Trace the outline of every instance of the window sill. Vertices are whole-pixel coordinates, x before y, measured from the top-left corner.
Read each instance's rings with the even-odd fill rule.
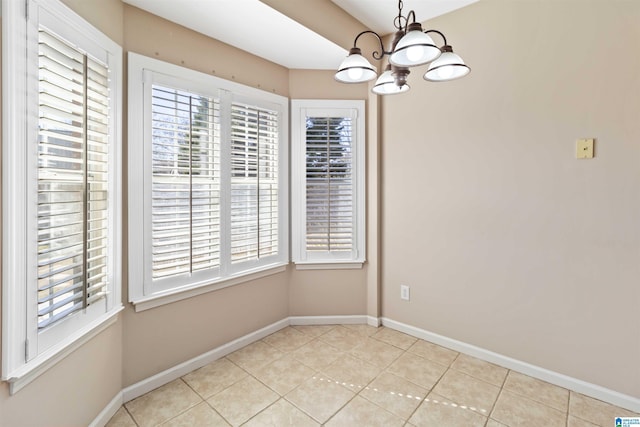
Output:
[[[340,263],[336,262],[324,263],[298,262],[295,263],[296,270],[327,270],[350,269],[362,269],[364,262],[362,261],[360,262],[348,262]]]
[[[206,293],[265,277],[286,271],[287,263],[278,263],[254,270],[248,274],[243,272],[241,275],[228,277],[218,281],[210,282],[204,285],[198,285],[191,287],[168,291],[152,295],[146,296],[130,301],[134,306],[136,312],[139,312],[182,300]]]
[[[120,305],[79,330],[57,345],[41,354],[21,367],[9,373],[5,380],[9,383],[9,391],[12,396],[60,361],[115,323],[118,318],[118,314],[124,307]]]

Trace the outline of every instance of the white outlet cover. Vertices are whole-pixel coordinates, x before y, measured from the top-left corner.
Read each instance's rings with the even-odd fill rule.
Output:
[[[400,298],[403,300],[409,301],[410,299],[410,290],[409,286],[405,285],[401,285],[400,288]]]

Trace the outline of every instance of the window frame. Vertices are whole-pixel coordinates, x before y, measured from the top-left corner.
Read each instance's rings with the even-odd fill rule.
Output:
[[[194,70],[141,55],[133,52],[128,52],[128,122],[129,196],[128,200],[129,230],[129,301],[134,304],[136,312],[145,310],[230,286],[285,271],[289,259],[288,206],[289,201],[288,176],[288,98],[216,77]],[[226,261],[231,256],[227,253],[230,243],[228,237],[221,238],[221,263],[218,277],[204,277],[189,284],[159,289],[148,282],[147,264],[151,262],[148,239],[149,233],[147,221],[150,207],[144,187],[150,179],[150,142],[144,140],[151,126],[148,101],[151,97],[151,89],[154,81],[174,82],[171,87],[221,99],[221,146],[230,140],[230,132],[222,122],[230,120],[230,107],[231,102],[250,103],[256,107],[276,109],[279,115],[278,186],[279,221],[278,255],[273,257],[267,262],[247,263],[246,268],[240,269]],[[228,229],[229,219],[226,214],[229,210],[230,195],[226,181],[230,182],[229,151],[221,148],[221,220],[221,230]]]
[[[366,245],[365,142],[365,100],[339,100],[293,99],[291,103],[291,116],[292,139],[291,148],[292,226],[292,260],[297,269],[360,269],[366,261]],[[306,250],[306,217],[307,213],[306,182],[306,122],[307,112],[315,112],[325,117],[334,114],[339,117],[347,113],[356,115],[352,125],[353,138],[352,145],[353,154],[352,161],[354,195],[353,200],[353,249],[350,256],[335,253],[313,254]]]
[[[3,232],[2,323],[2,379],[10,382],[10,394],[16,392],[60,360],[116,321],[117,315],[123,308],[121,300],[121,176],[121,136],[122,48],[58,0],[33,0],[26,2],[2,1],[3,58],[3,163],[2,228]],[[34,280],[37,262],[31,253],[35,247],[28,242],[36,237],[37,230],[30,228],[37,220],[28,215],[33,214],[37,201],[37,176],[32,172],[37,165],[37,144],[23,141],[37,141],[38,115],[38,74],[33,71],[38,69],[37,59],[38,29],[41,24],[80,50],[91,56],[96,55],[109,64],[110,80],[111,116],[109,122],[109,221],[108,255],[110,277],[107,296],[103,308],[93,305],[67,317],[40,334],[37,323],[37,280]]]

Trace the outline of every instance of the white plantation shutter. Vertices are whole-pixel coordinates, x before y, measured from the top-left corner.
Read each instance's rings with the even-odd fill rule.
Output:
[[[154,84],[152,92],[152,166],[151,229],[152,273],[153,279],[184,275],[189,278],[196,271],[218,269],[220,262],[220,167],[219,126],[220,110],[218,100],[188,92],[161,86]]]
[[[294,249],[293,261],[299,264],[352,264],[357,268],[364,260],[364,104],[360,101],[295,100],[292,103],[294,133],[292,145],[293,156],[292,184],[294,197],[292,211],[294,216],[292,245]]]
[[[38,189],[37,209],[38,225],[37,249],[38,257],[38,328],[43,329],[105,297],[107,284],[107,234],[108,211],[107,194],[109,138],[109,91],[107,66],[94,60],[60,40],[42,28],[39,33],[39,82]]]
[[[238,103],[233,103],[231,107],[231,228],[230,232],[231,262],[236,263],[255,260],[278,254],[278,225],[279,221],[278,184],[278,149],[279,141],[278,112]]]
[[[306,251],[352,251],[354,246],[354,190],[352,144],[352,119],[348,117],[307,117],[306,146]]]

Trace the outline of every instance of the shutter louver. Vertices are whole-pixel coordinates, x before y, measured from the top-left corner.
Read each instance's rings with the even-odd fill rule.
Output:
[[[39,70],[38,193],[37,204],[38,226],[38,328],[43,329],[105,297],[108,277],[107,266],[107,193],[109,105],[108,68],[90,58],[41,28],[39,32]]]
[[[243,104],[233,103],[231,109],[231,237],[231,263],[237,263],[259,259],[278,254],[278,133],[278,112]]]
[[[174,89],[154,85],[152,92],[152,219],[152,275],[154,280],[185,274],[190,275],[197,271],[218,268],[220,263],[220,172],[219,143],[220,109],[218,100]]]
[[[354,193],[352,175],[353,158],[352,153],[352,120],[348,117],[306,117],[306,250],[310,252],[337,252],[352,251],[354,243]]]

